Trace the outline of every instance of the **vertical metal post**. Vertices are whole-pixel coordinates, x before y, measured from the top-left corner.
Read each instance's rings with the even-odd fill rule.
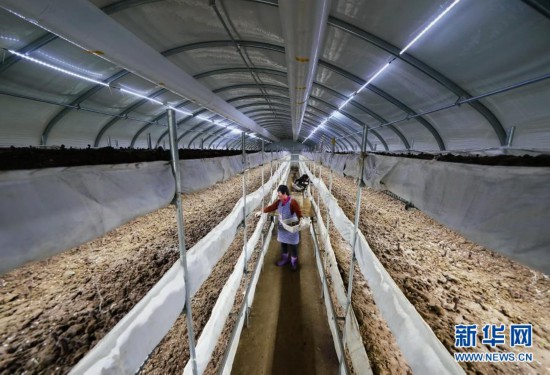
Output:
[[[366,151],[368,132],[367,126],[365,124],[363,131],[363,135],[360,158],[360,177],[358,182],[358,186],[356,207],[354,227],[354,232],[352,244],[352,253],[349,270],[348,288],[347,299],[345,310],[345,318],[344,327],[347,325],[351,303],[353,284],[354,269],[356,260],[356,254],[355,256],[359,227],[358,229],[359,223],[361,200],[362,188],[364,185],[363,179],[364,175],[364,164],[366,155]],[[343,341],[345,342],[346,336],[346,331],[344,328],[343,337]]]
[[[152,148],[152,144],[151,133],[148,133],[147,139],[148,149],[151,150]]]
[[[261,206],[263,211],[264,205],[264,201],[265,197],[264,190],[264,183],[265,185],[264,178],[264,141],[262,138],[261,145],[261,169],[262,197],[262,204]]]
[[[243,271],[243,275],[246,281],[247,274],[247,230],[246,221],[247,217],[246,212],[246,177],[247,167],[246,162],[245,137],[246,137],[244,132],[242,132],[241,141],[242,139],[242,153],[243,175],[243,231],[243,246],[244,258]],[[245,300],[245,304],[246,324],[248,328],[248,320],[249,316],[248,309],[248,302],[246,297]],[[247,282],[245,281],[245,291],[247,287]]]
[[[334,160],[335,146],[336,141],[333,137],[332,142],[332,153],[330,163],[330,167],[329,188],[329,196],[333,195],[332,194],[333,175],[332,164],[333,158]],[[329,209],[330,208],[326,207],[327,211],[326,215],[327,217],[326,222],[327,220],[327,241],[330,234],[330,214]]]
[[[317,162],[314,162],[314,176],[318,178],[318,167]],[[317,193],[319,197],[319,188],[317,188]]]
[[[119,148],[117,147],[119,147],[118,140],[115,139],[115,147]]]
[[[322,176],[321,164],[319,164],[319,188],[317,189],[318,191],[318,196],[317,205],[319,208],[320,210],[320,193],[321,189],[320,188],[322,181]]]
[[[109,136],[107,136],[107,139],[108,147],[112,147],[111,141],[111,137]]]
[[[182,191],[180,178],[179,161],[179,154],[177,144],[177,135],[175,113],[174,109],[168,109],[169,134],[172,165],[172,170],[174,175],[176,187],[175,200],[177,211],[178,234],[179,244],[180,259],[183,269],[183,277],[185,285],[185,305],[190,353],[193,374],[198,375],[196,360],[195,345],[195,339],[193,325],[190,289],[188,279],[188,274],[186,256],[185,231],[184,226],[181,192]]]
[[[270,178],[274,177],[273,176],[273,152],[271,149],[270,169]]]
[[[201,141],[200,146],[201,150],[204,150],[204,138],[201,138]]]
[[[511,147],[513,140],[515,132],[516,127],[514,126],[512,126],[509,130],[506,141],[506,147]]]

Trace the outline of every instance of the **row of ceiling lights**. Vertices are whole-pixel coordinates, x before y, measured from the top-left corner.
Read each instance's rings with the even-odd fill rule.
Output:
[[[10,49],[5,49],[6,51],[23,59],[76,78],[78,78],[92,83],[120,91],[149,101],[150,102],[163,106],[168,109],[171,109],[186,116],[193,116],[193,113],[178,108],[168,104],[126,88],[115,86],[86,76],[60,67],[18,52]],[[241,131],[234,127],[231,127],[230,124],[224,124],[224,121],[230,121],[226,119],[220,120],[215,120],[200,115],[194,117],[228,129],[233,133],[241,133]],[[254,138],[259,138],[252,133],[248,133],[247,136]]]
[[[173,110],[186,116],[193,116],[193,113],[185,111],[157,100],[125,88],[113,86],[103,82],[56,66],[10,49],[7,49],[7,51],[24,59],[52,69],[62,73],[113,89],[117,89],[123,92],[149,101]],[[322,129],[329,120],[339,114],[342,109],[356,96],[361,92],[378,77],[381,73],[385,71],[396,58],[394,57],[377,71],[366,83],[353,93],[339,106],[337,110],[333,111],[330,116],[326,118],[306,137],[302,143],[305,143],[311,136],[315,134],[317,130]],[[413,45],[430,29],[450,11],[460,0],[456,0],[450,5],[440,14],[409,43],[399,52],[400,56],[404,53]],[[202,116],[195,116],[199,119],[226,128],[234,133],[241,133],[238,129],[229,126],[229,124],[223,124],[224,120],[216,120]],[[256,138],[255,134],[249,133],[248,136]]]
[[[330,116],[326,118],[306,137],[302,143],[305,143],[311,136],[315,134],[317,130],[322,129],[327,122],[332,118],[339,114],[342,109],[357,95],[362,91],[370,84],[383,72],[384,72],[397,57],[392,57],[389,62],[388,62],[381,68],[362,86],[358,90],[353,93],[339,106],[337,110],[333,111]],[[409,43],[400,51],[399,55],[402,55],[404,53],[414,44],[430,29],[450,11],[461,0],[456,0],[450,5],[440,14],[428,25]]]

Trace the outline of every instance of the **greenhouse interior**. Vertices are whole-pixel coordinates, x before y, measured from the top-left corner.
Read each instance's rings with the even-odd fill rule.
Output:
[[[550,374],[550,2],[543,0],[0,0],[0,374]]]

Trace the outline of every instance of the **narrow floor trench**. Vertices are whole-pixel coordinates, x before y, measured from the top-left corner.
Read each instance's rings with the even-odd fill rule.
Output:
[[[333,374],[338,372],[338,360],[329,326],[325,307],[322,298],[320,278],[315,262],[313,241],[309,231],[300,231],[300,243],[298,247],[299,269],[293,272],[289,264],[281,267],[276,266],[276,261],[280,259],[280,244],[277,240],[277,232],[274,230],[264,262],[264,266],[257,285],[254,302],[251,308],[247,327],[243,328],[232,371],[233,374]],[[300,193],[292,192],[291,196],[300,203],[304,216],[311,216],[311,205],[309,199],[304,199]],[[296,176],[291,170],[288,181],[288,187]]]

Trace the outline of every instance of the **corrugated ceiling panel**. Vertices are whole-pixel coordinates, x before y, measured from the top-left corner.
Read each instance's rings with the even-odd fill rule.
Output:
[[[205,78],[201,79],[201,82],[213,90],[216,90],[220,88],[240,84],[256,84],[249,73],[244,72],[242,73],[233,73],[221,75],[218,75],[214,77]],[[282,78],[277,80],[278,76],[269,75],[263,74],[261,77],[263,83],[286,87],[286,77],[279,77]]]
[[[169,57],[170,60],[187,72],[192,75],[225,68],[246,67],[240,56],[233,46],[226,46],[228,47],[201,48],[190,51],[186,51]],[[274,69],[282,71],[286,71],[284,59],[284,55],[274,52],[259,49],[247,48],[248,54],[255,67],[262,68]]]
[[[360,86],[352,81],[322,66],[318,66],[315,81],[341,93],[344,95],[348,96],[357,90]]]
[[[374,82],[375,85],[394,97],[418,113],[435,109],[455,102],[459,98],[450,91],[434,80],[410,66],[410,65],[399,60],[395,60]]]
[[[284,41],[282,34],[279,14],[277,8],[258,3],[237,1],[221,2],[218,1],[217,4],[223,3],[225,9],[232,24],[237,31],[239,39],[261,41],[267,42],[280,45],[284,45]]]
[[[409,143],[411,149],[416,150],[438,150],[439,148],[437,142],[431,132],[423,126],[418,122],[414,120],[411,120],[403,122],[394,125],[405,137]]]
[[[501,120],[504,127],[508,132],[512,126],[516,126],[512,147],[525,148],[548,149],[550,144],[550,113],[549,109],[550,97],[550,80],[546,80],[535,84],[518,89],[514,91],[483,99],[483,103]]]
[[[322,59],[352,73],[366,81],[380,69],[384,64],[388,62],[391,55],[377,47],[362,40],[340,29],[332,27],[327,27],[327,34],[322,56]]]
[[[365,89],[358,95],[353,99],[367,108],[383,118],[387,121],[392,121],[399,120],[405,118],[407,114],[399,108],[390,102],[378,95],[368,89]]]
[[[408,43],[445,8],[452,3],[452,0],[437,1],[429,0],[412,1],[390,0],[372,0],[368,1],[360,0],[350,0],[348,1],[336,1],[332,2],[331,15],[348,22],[386,40],[399,48],[403,48]]]
[[[44,30],[35,26],[29,24],[29,23],[18,17],[14,17],[12,14],[5,10],[0,8],[0,48],[4,48],[16,50],[16,51],[29,44],[29,43],[46,34]]]
[[[480,94],[544,74],[549,72],[550,60],[550,21],[523,2],[512,0],[502,0],[500,1],[479,1],[459,3],[446,18],[426,35],[426,42],[413,46],[410,53],[444,74],[468,91],[472,95]]]
[[[135,6],[125,10],[111,14],[114,19],[141,39],[159,52],[186,44],[207,40],[217,40],[226,38],[226,34],[221,24],[215,17],[214,12],[207,1],[157,1],[149,4],[145,3],[139,6]]]
[[[485,119],[477,112],[468,106],[461,106],[438,112],[425,116],[426,119],[432,123],[444,140],[446,148],[452,150],[467,150],[483,148],[490,148],[500,146],[498,139],[493,129]]]
[[[19,147],[36,146],[40,144],[41,139],[41,135],[44,129],[44,119],[48,119],[54,115],[59,107],[6,96],[0,95],[1,110],[0,111],[0,147],[5,147],[14,146]]]
[[[53,146],[63,144],[68,147],[80,147],[84,148],[88,145],[93,146],[97,134],[103,125],[113,117],[82,111],[72,111],[62,119],[51,131],[48,138],[48,145]],[[107,146],[107,139],[105,136],[100,146]]]

